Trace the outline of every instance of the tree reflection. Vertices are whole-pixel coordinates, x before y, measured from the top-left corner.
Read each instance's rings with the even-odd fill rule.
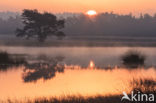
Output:
[[[32,62],[25,65],[25,69],[23,71],[23,78],[24,82],[35,82],[40,79],[43,78],[41,79],[47,80],[52,78],[55,77],[55,76],[57,72],[62,73],[64,72],[64,65],[59,62],[62,62],[64,58],[65,57],[58,56],[54,58],[47,57],[46,55],[41,55],[37,57],[36,60],[32,61]]]

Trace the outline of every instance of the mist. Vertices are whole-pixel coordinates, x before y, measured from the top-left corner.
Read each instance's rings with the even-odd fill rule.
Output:
[[[107,12],[99,14],[97,16],[93,17],[88,17],[90,16],[83,14],[69,13],[59,14],[55,14],[60,18],[64,18],[65,20],[65,28],[63,29],[64,33],[68,36],[111,36],[146,36],[156,36],[156,28],[155,30],[156,24],[156,15],[152,16],[148,14],[140,14],[140,16],[138,17],[136,17],[131,14],[126,15],[116,14],[112,12],[109,13]],[[0,34],[10,34],[14,35],[16,28],[22,27],[23,25],[21,21],[21,16],[20,15],[12,16],[9,17],[4,20],[5,15],[3,13],[3,17],[1,14],[0,17]]]

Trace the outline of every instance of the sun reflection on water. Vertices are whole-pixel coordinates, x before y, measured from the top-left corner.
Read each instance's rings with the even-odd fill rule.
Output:
[[[95,67],[95,65],[93,61],[91,60],[89,64],[89,67],[92,69],[96,68]]]

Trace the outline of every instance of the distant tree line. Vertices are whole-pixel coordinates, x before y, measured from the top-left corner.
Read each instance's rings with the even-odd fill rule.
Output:
[[[11,16],[6,20],[5,20],[1,18],[0,19],[0,34],[13,34],[15,31],[17,27],[22,27],[23,25],[21,21],[21,17],[20,16],[12,17]]]
[[[126,15],[122,15],[111,13],[106,12],[100,14],[95,17],[90,17],[86,15],[82,14],[78,16],[69,17],[65,19],[65,28],[63,29],[64,33],[68,36],[69,35],[75,36],[73,35],[79,35],[98,36],[96,35],[103,36],[156,36],[156,15],[152,16],[148,14],[140,15],[140,17],[135,17],[130,14]],[[17,17],[10,17],[10,18],[6,20],[0,19],[0,34],[13,34],[16,29],[23,26],[22,21],[20,16],[15,16]]]
[[[97,16],[92,18],[84,15],[82,15],[78,17],[67,18],[66,22],[67,22],[65,27],[66,27],[64,31],[65,31],[66,34],[75,35],[96,35],[105,36],[109,35],[116,36],[147,36],[151,35],[156,36],[156,15],[154,16],[150,16],[149,14],[139,15],[141,16],[137,18],[131,15],[132,14],[126,15],[122,15],[111,13],[106,13],[108,12],[97,15]]]

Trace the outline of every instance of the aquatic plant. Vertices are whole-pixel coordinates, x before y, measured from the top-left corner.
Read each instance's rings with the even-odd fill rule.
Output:
[[[4,71],[8,70],[8,68],[21,65],[26,63],[26,61],[24,57],[11,54],[10,54],[5,51],[0,51],[0,71]]]
[[[127,67],[128,68],[138,68],[140,66],[144,66],[145,59],[146,59],[144,55],[137,51],[128,51],[126,54],[121,57],[123,65]]]

